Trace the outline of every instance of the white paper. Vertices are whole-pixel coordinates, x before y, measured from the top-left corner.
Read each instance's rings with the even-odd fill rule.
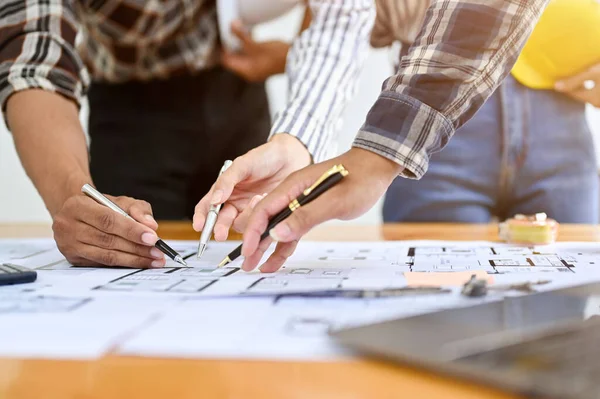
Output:
[[[456,295],[444,294],[438,296],[384,300],[330,300],[283,299],[275,303],[272,298],[246,299],[188,300],[170,311],[165,316],[130,339],[120,346],[119,352],[126,355],[191,358],[230,358],[253,359],[328,361],[350,358],[351,354],[334,343],[327,335],[328,329],[368,322],[378,321],[403,315],[407,316],[443,308],[452,305],[452,298],[458,299],[456,305],[472,303]],[[164,339],[175,335],[177,339]]]
[[[55,247],[54,241],[51,239],[0,239],[0,261],[9,261],[26,257],[46,251]]]
[[[497,285],[539,280],[552,280],[538,290],[546,290],[600,280],[600,245],[593,243],[563,243],[545,247],[521,247],[485,242],[405,241],[375,242],[301,242],[295,253],[280,271],[271,274],[245,273],[239,269],[241,259],[219,270],[215,267],[239,242],[211,243],[201,260],[195,260],[196,241],[177,241],[168,243],[186,257],[192,268],[182,268],[171,262],[163,269],[91,268],[71,266],[49,241],[15,240],[1,243],[2,253],[12,262],[35,269],[39,275],[35,283],[0,287],[0,356],[34,357],[89,358],[100,356],[120,344],[122,353],[148,356],[187,357],[228,357],[321,360],[345,358],[348,354],[331,343],[324,332],[328,327],[357,324],[499,299],[504,295],[523,295],[517,292],[494,292],[482,299],[463,298],[456,288],[449,294],[380,300],[286,299],[274,302],[273,295],[294,291],[311,291],[323,289],[378,289],[406,286],[404,273],[411,271],[436,272],[484,270],[492,275]],[[239,297],[247,294],[261,294],[261,298]]]
[[[170,306],[174,302],[162,298],[124,301],[118,298],[66,297],[54,297],[19,295],[18,297],[5,297],[0,289],[0,357],[89,359],[100,357],[155,316],[159,315],[164,308]]]

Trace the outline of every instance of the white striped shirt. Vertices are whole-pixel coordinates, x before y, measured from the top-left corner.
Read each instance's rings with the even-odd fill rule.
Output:
[[[289,81],[289,99],[284,111],[277,115],[270,134],[288,133],[300,139],[308,149],[316,162],[333,157],[337,151],[337,142],[336,137],[341,127],[343,113],[345,106],[355,93],[360,72],[368,53],[368,39],[374,22],[375,10],[372,0],[310,0],[312,18],[311,24],[294,43],[288,55],[286,70]]]

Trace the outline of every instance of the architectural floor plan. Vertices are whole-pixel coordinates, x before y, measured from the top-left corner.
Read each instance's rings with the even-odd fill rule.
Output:
[[[74,267],[67,262],[50,240],[0,240],[0,261],[19,264],[37,271],[38,279],[34,283],[0,287],[0,356],[90,358],[114,351],[137,356],[278,358],[311,360],[334,359],[351,356],[331,343],[326,333],[329,328],[470,305],[480,301],[501,300],[504,295],[522,295],[518,293],[493,292],[485,298],[467,298],[460,295],[460,285],[473,274],[488,277],[492,284],[516,283],[542,279],[551,281],[542,290],[600,280],[600,245],[593,243],[562,243],[545,247],[521,247],[487,242],[413,241],[365,242],[301,242],[295,253],[277,273],[242,272],[239,259],[223,268],[215,267],[239,242],[211,243],[201,260],[196,259],[197,242],[177,241],[168,243],[184,256],[191,267],[183,268],[170,260],[164,268],[143,270],[115,267]],[[280,294],[326,290],[399,288],[414,285],[413,281],[427,281],[450,290],[440,294],[387,299],[341,299],[287,298],[275,300]]]

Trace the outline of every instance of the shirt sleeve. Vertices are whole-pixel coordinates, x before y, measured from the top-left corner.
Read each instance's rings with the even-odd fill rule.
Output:
[[[367,115],[366,120],[352,146],[372,151],[395,162],[404,167],[403,177],[421,178],[426,171],[431,154],[442,149],[448,142],[456,130],[471,118],[490,96],[514,66],[520,52],[549,0],[434,0],[428,10],[419,35],[406,56],[401,59],[397,73],[385,81],[379,97]]]
[[[367,55],[369,46],[368,42],[375,15],[375,10],[372,0],[310,0],[312,19],[310,26],[295,41],[288,54],[286,69],[289,83],[288,88],[288,101],[283,111],[275,117],[271,134],[288,133],[298,138],[307,148],[316,162],[336,155],[336,134],[340,130],[344,108],[356,91],[359,75]]]
[[[9,97],[16,92],[34,88],[55,92],[63,95],[79,104],[89,83],[89,77],[83,64],[75,49],[75,42],[78,24],[72,0],[13,0],[0,4],[0,104],[4,112]]]

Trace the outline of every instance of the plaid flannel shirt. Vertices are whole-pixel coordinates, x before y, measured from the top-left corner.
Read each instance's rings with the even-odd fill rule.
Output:
[[[15,92],[32,88],[38,88],[59,93],[80,103],[92,78],[99,81],[118,82],[166,78],[178,74],[195,72],[217,65],[219,40],[214,0],[172,0],[150,1],[128,0],[5,0],[0,3],[0,104],[4,110],[8,98]],[[295,42],[288,56],[287,73],[289,80],[288,100],[282,112],[274,120],[272,134],[285,132],[297,136],[307,147],[316,161],[335,154],[335,134],[339,129],[344,107],[355,92],[357,80],[368,50],[368,40],[375,16],[375,8],[371,0],[309,0],[313,22]],[[82,35],[76,50],[75,43],[78,32]]]
[[[511,70],[521,50],[549,0],[433,0],[425,15],[425,20],[415,41],[401,60],[396,74],[385,81],[379,97],[368,114],[365,122],[352,145],[374,152],[395,162],[404,167],[402,176],[419,179],[426,172],[431,154],[442,149],[458,128],[468,121],[485,102]]]

